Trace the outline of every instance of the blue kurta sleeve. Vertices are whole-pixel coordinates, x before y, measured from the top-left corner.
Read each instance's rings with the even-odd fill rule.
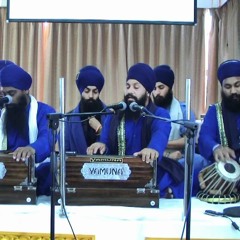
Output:
[[[218,126],[216,114],[216,109],[215,105],[211,105],[213,106],[210,106],[205,116],[202,124],[201,127],[198,140],[198,144],[199,150],[201,155],[207,159],[212,160],[213,160],[213,151],[212,153],[213,148],[216,144],[220,144],[220,140]]]
[[[151,139],[148,145],[148,148],[151,148],[157,150],[159,154],[159,160],[161,160],[164,151],[166,147],[168,142],[169,136],[171,129],[171,124],[170,122],[159,119],[154,119],[152,123],[151,130],[152,134],[151,135]],[[168,111],[162,108],[157,108],[157,109],[155,112],[155,116],[157,117],[170,119],[170,115],[169,115]]]

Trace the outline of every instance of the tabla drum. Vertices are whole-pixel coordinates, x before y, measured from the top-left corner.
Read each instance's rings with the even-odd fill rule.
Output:
[[[240,165],[236,161],[232,160],[227,160],[224,162],[216,162],[200,171],[199,176],[199,181],[201,190],[197,194],[197,198],[203,201],[211,203],[232,203],[240,201],[239,187],[240,179]]]

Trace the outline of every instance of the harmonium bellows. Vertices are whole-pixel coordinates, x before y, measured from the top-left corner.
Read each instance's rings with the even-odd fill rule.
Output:
[[[143,162],[141,158],[132,156],[115,156],[93,155],[78,155],[76,156],[67,156],[65,162],[66,166],[66,205],[115,205],[124,206],[147,207],[159,207],[159,191],[157,187],[156,180],[157,175],[156,171],[157,167],[157,161],[154,161],[153,165]]]
[[[30,158],[25,162],[19,161],[21,162],[16,162],[13,158],[12,154],[0,153],[0,204],[36,204],[36,189],[35,166],[35,162],[34,158]]]

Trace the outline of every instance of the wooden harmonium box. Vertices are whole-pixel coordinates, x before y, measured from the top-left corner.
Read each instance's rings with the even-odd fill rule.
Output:
[[[33,158],[31,158],[25,162],[17,162],[13,159],[12,154],[6,154],[0,153],[0,204],[36,204],[36,190],[35,167],[35,162]]]
[[[152,166],[144,162],[139,158],[131,156],[112,156],[94,155],[90,156],[88,155],[82,156],[71,156],[67,157],[66,162],[66,205],[108,205],[146,207],[159,207],[159,191],[156,185],[156,167],[157,162]]]

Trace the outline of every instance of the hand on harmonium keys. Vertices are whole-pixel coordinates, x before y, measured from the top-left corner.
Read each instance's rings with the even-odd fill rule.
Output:
[[[106,146],[105,144],[100,142],[95,142],[97,143],[94,143],[90,146],[87,148],[87,153],[88,155],[103,154],[106,152]]]
[[[24,162],[30,158],[30,157],[35,155],[35,149],[30,146],[25,146],[27,147],[19,147],[12,153],[13,155],[13,160],[14,158],[17,162],[22,161]]]
[[[158,151],[155,150],[150,148],[145,148],[141,150],[142,151],[136,152],[134,154],[134,156],[139,156],[143,159],[141,160],[144,161],[147,163],[153,163],[153,161],[158,160],[156,159],[160,156],[159,155]]]

